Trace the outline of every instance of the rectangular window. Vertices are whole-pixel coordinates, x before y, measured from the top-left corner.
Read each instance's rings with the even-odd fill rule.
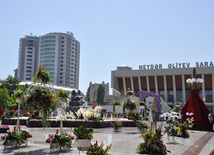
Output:
[[[32,61],[32,59],[27,59],[27,61]]]

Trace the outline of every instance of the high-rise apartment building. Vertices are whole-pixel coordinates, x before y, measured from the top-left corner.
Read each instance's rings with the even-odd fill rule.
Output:
[[[68,32],[69,33],[50,33],[40,36],[38,40],[39,40],[37,46],[39,50],[38,51],[38,56],[36,56],[37,65],[37,69],[40,64],[44,65],[47,71],[51,73],[51,83],[55,85],[65,86],[78,89],[79,87],[79,73],[80,51],[80,43],[74,37],[72,33]],[[29,79],[22,79],[20,78],[21,81],[31,80]],[[36,74],[34,73],[33,77]],[[21,65],[20,68],[22,68]]]
[[[18,77],[20,81],[31,81],[31,80],[34,76],[37,70],[39,64],[38,63],[39,45],[39,37],[33,36],[28,36],[26,35],[25,37],[20,39],[19,50],[18,70]]]

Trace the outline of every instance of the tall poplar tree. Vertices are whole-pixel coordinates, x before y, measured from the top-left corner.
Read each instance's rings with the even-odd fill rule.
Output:
[[[103,104],[104,103],[105,93],[105,87],[101,84],[100,84],[97,90],[97,103]]]

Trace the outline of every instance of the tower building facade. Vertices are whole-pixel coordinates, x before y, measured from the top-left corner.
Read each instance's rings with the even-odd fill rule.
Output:
[[[31,80],[34,76],[37,70],[39,64],[38,63],[39,45],[39,37],[33,36],[28,36],[26,35],[25,37],[20,39],[19,50],[19,54],[18,59],[19,57],[18,64],[18,77],[20,81],[31,81]]]
[[[74,37],[73,33],[67,32],[69,33],[50,33],[43,35],[39,37],[27,36],[24,38],[20,39],[19,61],[18,74],[20,81],[31,81],[35,74],[40,64],[44,65],[46,69],[50,74],[51,83],[55,85],[64,86],[79,89],[79,73],[80,51],[80,43]]]

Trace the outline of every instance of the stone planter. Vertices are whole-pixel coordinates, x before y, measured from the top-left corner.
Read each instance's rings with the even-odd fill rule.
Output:
[[[87,151],[91,144],[91,140],[89,139],[77,139],[77,146],[78,150],[85,151]]]

